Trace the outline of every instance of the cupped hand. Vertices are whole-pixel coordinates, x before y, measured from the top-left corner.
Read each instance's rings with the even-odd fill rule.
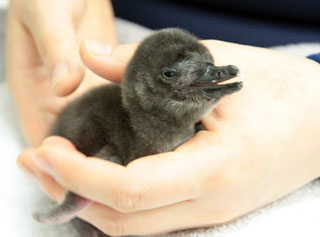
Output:
[[[12,0],[8,11],[7,38],[6,52],[7,76],[11,91],[25,136],[30,145],[39,145],[47,133],[50,126],[63,106],[82,93],[92,87],[107,82],[102,80],[92,73],[85,74],[85,68],[79,56],[79,44],[84,39],[96,39],[114,46],[116,41],[112,9],[109,1],[101,0],[73,0],[69,1],[59,0]],[[106,52],[109,48],[100,45],[93,41],[89,41],[88,45],[96,51]],[[67,96],[62,98],[56,96]]]
[[[245,83],[243,89],[239,92],[222,99],[215,110],[201,121],[208,131],[199,131],[195,136],[172,152],[145,157],[135,160],[125,167],[93,157],[86,157],[81,153],[68,141],[59,137],[49,137],[39,147],[24,151],[18,158],[19,165],[35,176],[48,195],[55,200],[61,200],[66,189],[95,201],[90,207],[79,214],[81,218],[93,224],[106,233],[113,235],[148,235],[186,228],[215,225],[229,221],[276,200],[308,183],[320,175],[320,112],[319,108],[320,98],[320,66],[313,61],[265,49],[239,45],[217,41],[203,41],[214,56],[217,65],[235,64],[244,72],[245,77],[240,79]],[[136,46],[130,45],[114,47],[110,55],[98,56],[91,54],[83,44],[81,50],[82,57],[86,65],[100,75],[115,80],[119,80]]]

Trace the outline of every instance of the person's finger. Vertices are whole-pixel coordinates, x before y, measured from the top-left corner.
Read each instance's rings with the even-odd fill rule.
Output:
[[[34,154],[35,152],[35,148],[28,148],[19,154],[17,160],[17,165],[28,174],[32,176],[36,176],[36,174],[38,170],[36,167],[32,167],[31,162],[31,158]]]
[[[71,149],[76,150],[76,149],[75,145],[70,142],[70,141],[63,137],[57,136],[52,136],[50,137],[45,139],[42,143],[42,145],[47,145],[58,146],[67,149]]]
[[[210,212],[210,206],[206,211],[206,207],[195,201],[184,201],[171,205],[153,209],[130,213],[123,213],[101,204],[94,202],[90,207],[78,214],[80,218],[85,220],[104,232],[112,236],[145,235],[157,234],[176,230],[202,226],[207,225],[211,225],[225,220],[219,216],[219,213]]]
[[[95,73],[104,78],[116,82],[120,82],[126,69],[128,63],[136,49],[137,45],[136,43],[119,45],[112,47],[97,41],[91,40],[86,40],[80,43],[80,54],[83,61],[86,66]]]
[[[159,207],[182,201],[196,198],[200,196],[210,188],[217,174],[215,172],[221,163],[216,161],[214,157],[219,157],[219,160],[223,160],[222,155],[217,152],[213,158],[210,154],[215,147],[209,144],[214,135],[209,132],[199,132],[196,136],[188,141],[188,146],[193,147],[190,152],[184,152],[183,150],[150,156],[138,159],[132,162],[126,167],[104,160],[93,158],[87,159],[82,153],[72,150],[68,150],[55,146],[43,146],[37,149],[36,156],[34,160],[39,168],[50,174],[62,185],[68,189],[86,198],[103,203],[111,207],[124,212],[129,212]],[[194,142],[198,139],[202,139],[203,143]]]
[[[63,10],[59,11],[52,11],[51,14],[47,14],[47,11],[39,11],[31,18],[26,14],[25,22],[27,25],[35,41],[36,46],[43,62],[47,68],[51,78],[51,83],[55,93],[60,96],[64,96],[73,92],[79,85],[84,77],[85,69],[78,52],[79,44],[76,38],[76,34],[74,30],[74,26],[70,14],[68,14]]]
[[[44,172],[40,169],[34,164],[33,158],[35,154],[35,148],[29,148],[19,154],[17,161],[18,166],[28,174],[34,178],[36,178],[38,183],[47,195],[52,199],[56,201],[61,201],[63,198],[66,190],[54,180],[51,176]]]

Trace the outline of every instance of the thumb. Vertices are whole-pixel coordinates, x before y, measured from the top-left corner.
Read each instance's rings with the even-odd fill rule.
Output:
[[[78,52],[79,44],[76,38],[76,34],[74,28],[70,15],[62,11],[60,12],[54,12],[54,14],[47,15],[44,17],[39,16],[31,22],[29,22],[29,28],[32,34],[38,51],[43,63],[48,70],[50,77],[52,87],[55,94],[59,96],[65,96],[73,92],[80,84],[84,76],[85,69],[82,63]]]
[[[84,64],[92,71],[102,77],[109,80],[116,82],[120,82],[126,69],[127,65],[129,61],[132,57],[137,47],[136,43],[118,45],[113,47],[104,44],[100,42],[92,40],[84,40],[80,45],[80,54]]]

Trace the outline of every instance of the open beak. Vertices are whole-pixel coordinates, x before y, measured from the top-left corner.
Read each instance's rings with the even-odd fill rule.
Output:
[[[232,65],[217,67],[212,64],[207,64],[203,75],[191,84],[190,86],[201,90],[202,92],[211,97],[216,96],[221,94],[222,95],[234,93],[242,88],[242,82],[238,82],[225,84],[218,84],[231,79],[240,75],[240,71],[237,67]]]

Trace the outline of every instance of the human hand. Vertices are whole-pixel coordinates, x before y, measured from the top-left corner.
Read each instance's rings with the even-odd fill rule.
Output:
[[[71,143],[63,138],[53,137],[46,139],[40,147],[27,150],[19,156],[18,162],[21,167],[30,170],[50,197],[56,200],[62,200],[65,189],[69,190],[94,201],[90,207],[79,214],[81,218],[93,224],[106,233],[113,235],[147,235],[186,228],[214,225],[229,221],[282,197],[320,176],[319,142],[320,138],[320,112],[318,108],[320,100],[320,66],[311,60],[292,56],[269,50],[216,41],[203,41],[213,54],[217,65],[225,65],[230,64],[238,66],[245,74],[243,90],[222,99],[215,110],[201,121],[208,131],[199,131],[195,136],[172,152],[145,157],[135,160],[125,167],[103,160],[92,157],[86,157],[75,149]],[[84,63],[101,75],[116,80],[120,79],[126,65],[136,45],[116,46],[109,56],[97,57],[87,52],[83,44],[81,50]]]
[[[73,0],[69,1],[59,0],[48,0],[44,1],[32,0],[11,0],[8,14],[7,37],[6,51],[7,75],[11,91],[25,136],[29,144],[38,146],[45,136],[62,107],[83,92],[106,81],[91,73],[85,73],[85,68],[79,57],[79,43],[84,39],[96,39],[112,45],[116,43],[112,9],[110,2],[103,0]],[[100,47],[100,50],[108,51],[108,47]],[[60,98],[55,95],[67,97]]]

